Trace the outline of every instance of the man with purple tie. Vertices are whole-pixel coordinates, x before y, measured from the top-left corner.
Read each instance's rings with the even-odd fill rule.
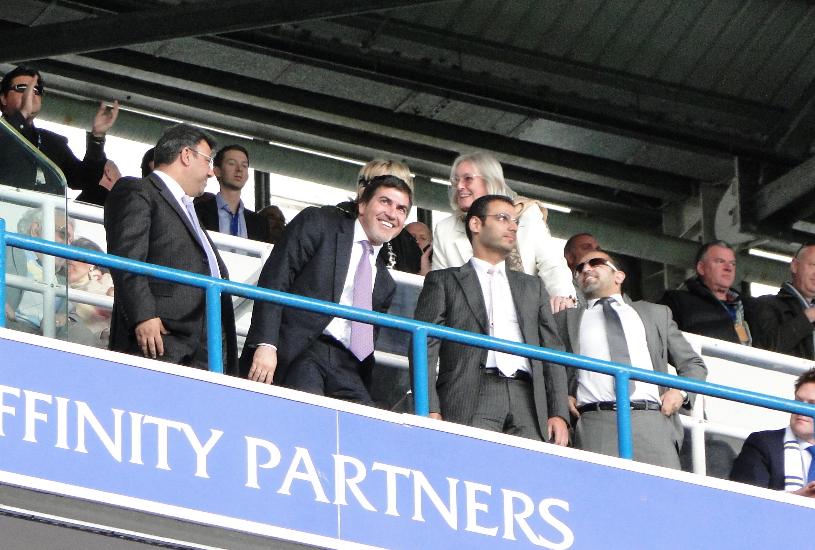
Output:
[[[401,231],[412,204],[412,192],[407,183],[395,176],[386,175],[373,178],[357,202],[357,216],[353,219],[334,206],[306,208],[288,224],[261,272],[258,286],[381,312],[388,311],[396,286],[383,261],[376,260],[382,245]],[[252,380],[280,385],[313,393],[373,405],[369,390],[373,356],[374,331],[372,326],[261,301],[255,301],[251,325],[241,359],[241,374]]]

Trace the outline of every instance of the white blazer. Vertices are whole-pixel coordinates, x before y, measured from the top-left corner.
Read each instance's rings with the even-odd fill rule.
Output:
[[[575,289],[570,271],[561,250],[555,244],[540,208],[533,206],[524,211],[520,217],[517,235],[517,242],[525,273],[540,276],[548,293],[552,296],[574,296]],[[436,224],[433,234],[433,253],[432,270],[461,266],[473,256],[472,247],[466,236],[463,221],[454,215]]]

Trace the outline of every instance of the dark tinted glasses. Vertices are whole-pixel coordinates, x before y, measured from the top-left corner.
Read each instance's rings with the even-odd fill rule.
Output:
[[[10,90],[20,93],[24,93],[28,88],[28,84],[22,83],[11,86]],[[34,86],[34,94],[40,96],[43,94],[44,90],[43,86],[38,84]]]
[[[600,257],[596,257],[580,263],[575,266],[575,274],[581,274],[587,266],[594,268],[602,265],[606,265],[614,271],[618,271],[617,267],[610,261],[604,258]]]

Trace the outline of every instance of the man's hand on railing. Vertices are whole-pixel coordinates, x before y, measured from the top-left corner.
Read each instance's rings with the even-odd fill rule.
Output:
[[[556,416],[548,419],[547,424],[547,438],[550,443],[562,446],[568,446],[569,440],[569,429],[567,423],[563,418]]]
[[[135,332],[137,343],[143,354],[147,357],[155,359],[159,356],[163,356],[164,352],[162,334],[170,334],[165,328],[160,318],[157,317],[143,321],[135,326]]]
[[[428,414],[429,418],[436,420],[442,420],[442,416],[440,413],[434,412],[432,412]]]
[[[12,321],[16,320],[16,316],[14,311],[8,303],[6,303],[5,306],[5,313],[7,320]]]
[[[276,349],[272,346],[257,346],[254,354],[252,364],[248,376],[249,380],[257,381],[262,383],[273,384],[273,377],[276,369],[277,361]]]
[[[680,409],[684,402],[684,398],[679,390],[673,388],[666,391],[662,396],[661,412],[666,416],[670,416],[677,412]]]

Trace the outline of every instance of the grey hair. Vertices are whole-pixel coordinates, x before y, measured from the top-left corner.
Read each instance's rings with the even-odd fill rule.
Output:
[[[451,181],[455,175],[456,170],[461,163],[467,161],[471,162],[475,167],[478,173],[485,181],[487,195],[502,195],[514,200],[517,195],[507,184],[504,178],[503,170],[499,162],[492,154],[482,151],[476,151],[458,156],[453,162],[450,175]],[[449,192],[449,203],[454,214],[460,216],[465,213],[459,209],[456,199],[456,185],[451,185]]]

